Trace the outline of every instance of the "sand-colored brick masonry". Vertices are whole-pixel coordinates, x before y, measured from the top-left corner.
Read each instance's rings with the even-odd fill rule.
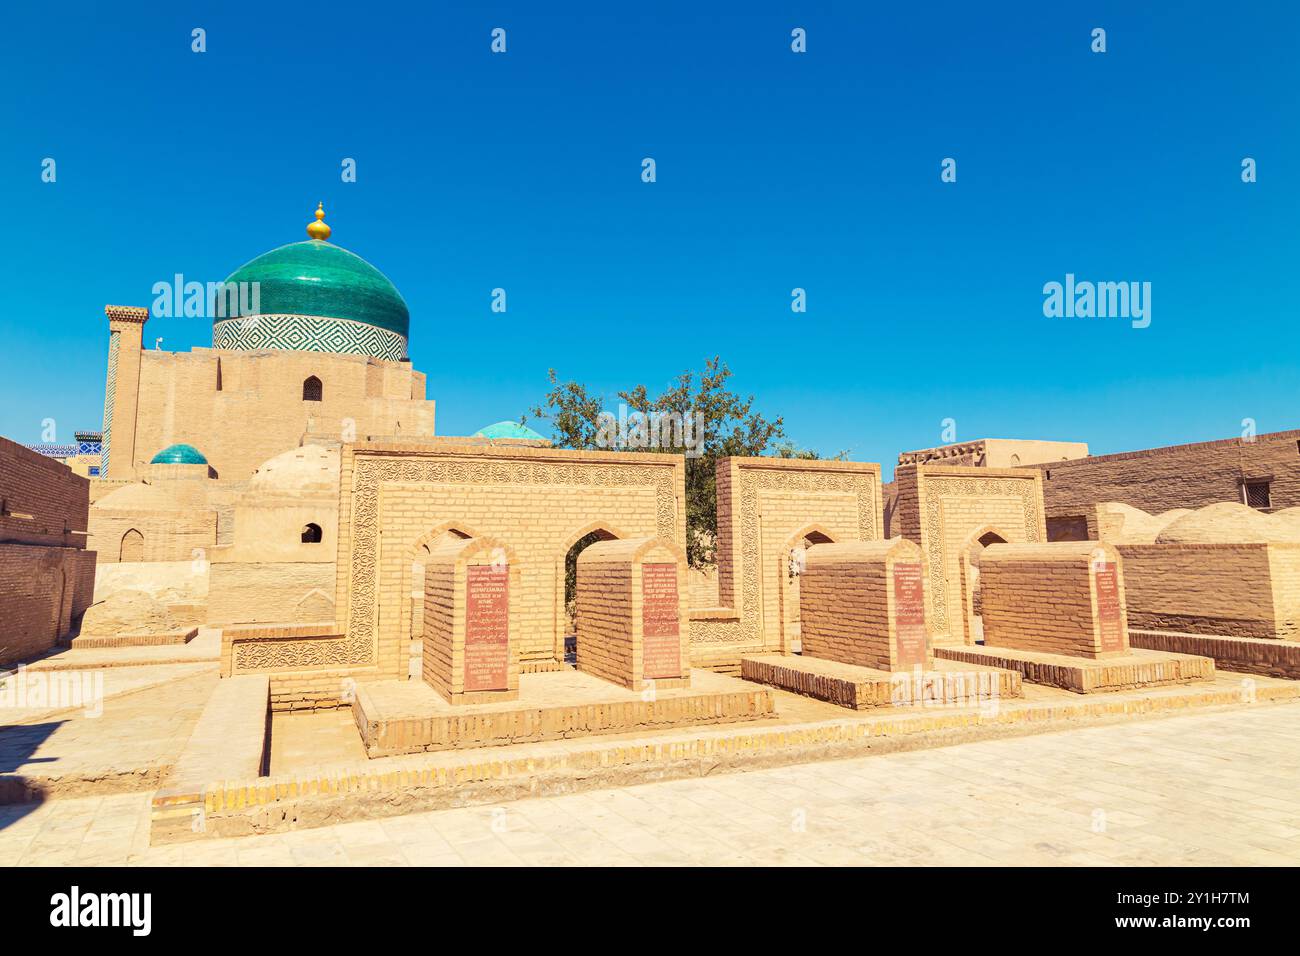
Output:
[[[417,442],[368,442],[345,446],[341,467],[336,614],[350,641],[369,642],[374,652],[357,658],[357,666],[394,678],[406,676],[418,599],[412,598],[421,546],[448,532],[501,538],[519,554],[520,657],[522,670],[560,666],[565,626],[563,599],[564,559],[572,543],[598,529],[615,538],[658,537],[685,544],[684,476],[681,458],[666,455],[575,451],[431,439]],[[765,459],[723,459],[717,466],[718,510],[719,608],[690,609],[691,661],[696,665],[736,673],[742,654],[785,649],[797,621],[798,589],[788,572],[790,555],[805,540],[879,540],[883,529],[877,464]],[[937,543],[950,623],[959,641],[962,632],[960,551],[966,537],[987,526],[1008,540],[1043,537],[1037,472],[1005,469],[925,469],[936,478],[1016,479],[1014,485],[985,496],[934,492],[943,509],[942,540]],[[364,584],[367,605],[359,618],[352,615],[353,592]],[[367,508],[366,521],[354,528],[353,514],[359,502]]]
[[[1122,561],[1115,547],[1097,542],[1062,542],[1015,545],[994,543],[984,550],[980,562],[985,647],[1000,647],[1088,658],[1118,657],[1128,652],[1127,626],[1124,611],[1124,577]],[[1114,584],[1113,601],[1117,601],[1114,646],[1106,647],[1103,626],[1103,601],[1099,603],[1098,575],[1109,575]]]
[[[112,421],[106,424],[109,453],[108,479],[135,478],[155,453],[171,444],[185,442],[201,449],[218,478],[246,479],[262,462],[310,437],[433,436],[435,403],[425,400],[425,376],[406,362],[391,362],[368,357],[307,351],[246,352],[199,348],[186,353],[141,349],[142,329],[149,315],[146,309],[107,306],[111,334],[117,336]],[[313,375],[322,382],[321,401],[304,401],[303,382]]]
[[[1215,664],[1211,658],[1181,654],[1159,654],[1144,650],[1100,659],[1038,652],[1030,656],[1009,648],[970,646],[940,648],[937,653],[949,661],[1019,670],[1027,682],[1057,687],[1081,694],[1114,692],[1163,685],[1211,681],[1215,676]]]
[[[899,466],[895,472],[896,499],[889,532],[919,544],[926,561],[926,616],[935,644],[965,643],[974,640],[971,619],[976,576],[971,562],[972,552],[979,552],[979,538],[987,537],[1009,543],[1046,541],[1041,474],[1035,469],[912,464]]]
[[[80,548],[84,547],[89,508],[89,480],[75,474],[66,466],[7,439],[0,437],[0,542]]]
[[[894,570],[899,561],[921,568],[921,548],[904,538],[885,541],[814,545],[807,550],[800,585],[802,629],[802,653],[806,656],[887,671],[899,669],[898,627],[894,589]]]
[[[85,548],[89,500],[89,482],[65,466],[8,440],[0,438],[0,623],[0,664],[23,660],[44,653],[72,631],[73,624],[90,606],[94,589],[96,554]]]
[[[973,665],[959,665],[943,660],[933,661],[928,669],[919,668],[892,674],[805,655],[760,655],[742,658],[741,676],[747,679],[854,710],[907,706],[970,706],[979,702],[1021,697],[1021,674],[1016,671]]]
[[[307,623],[333,617],[335,612],[333,598],[336,576],[334,563],[298,562],[246,562],[230,563],[212,562],[208,569],[210,584],[207,622],[213,626],[235,623]]]
[[[681,686],[689,682],[690,658],[689,624],[686,600],[686,560],[683,550],[653,537],[594,543],[582,552],[577,561],[577,669],[631,689],[640,690],[648,680],[660,687]],[[647,673],[644,628],[646,564],[671,565],[676,593],[676,666],[671,673]]]
[[[514,592],[518,587],[519,576],[514,552],[503,542],[493,537],[449,541],[431,551],[425,561],[423,602],[424,608],[422,675],[424,681],[450,703],[459,704],[513,699],[518,693],[520,669]],[[467,656],[467,637],[475,622],[470,621],[471,569],[489,569],[505,574],[507,627],[503,686],[474,690],[466,669],[475,665]]]
[[[521,664],[554,663],[562,659],[564,623],[564,560],[570,546],[595,529],[619,537],[658,536],[662,530],[679,542],[685,536],[684,471],[681,458],[672,455],[570,451],[501,444],[414,444],[376,442],[345,446],[341,474],[344,493],[340,507],[339,615],[349,622],[353,588],[364,582],[376,595],[378,619],[373,638],[379,671],[394,677],[405,674],[411,615],[412,567],[422,544],[452,530],[472,537],[493,536],[503,541],[517,554],[520,577],[516,595]],[[369,527],[353,528],[354,499],[376,493],[375,517]],[[370,537],[376,530],[384,547],[372,561]],[[355,463],[373,475],[363,479]]]
[[[1271,638],[1229,637],[1166,631],[1148,631],[1135,628],[1129,632],[1132,646],[1136,648],[1213,658],[1217,668],[1231,672],[1300,681],[1300,642]]]
[[[1089,537],[1097,538],[1095,505],[1115,500],[1155,514],[1176,508],[1194,509],[1217,502],[1242,502],[1242,481],[1268,480],[1272,510],[1300,506],[1300,429],[1257,435],[1252,442],[1237,438],[1092,457],[1037,466],[1044,474],[1043,492],[1048,516],[1055,521],[1081,517],[1087,521]]]
[[[0,544],[0,653],[0,665],[24,660],[46,652],[71,632],[73,622],[83,614],[90,603],[94,588],[95,553],[80,549],[26,545]]]
[[[838,542],[881,539],[883,531],[879,465],[871,463],[737,457],[720,459],[716,467],[718,529],[717,544],[719,604],[731,612],[727,615],[692,609],[693,634],[692,661],[696,665],[738,674],[741,655],[790,649],[798,623],[799,584],[789,573],[791,555],[807,539]]]
[[[1125,562],[1129,620],[1134,628],[1257,638],[1300,639],[1300,544],[1179,544],[1119,545],[1118,550]]]
[[[577,638],[576,663],[579,670],[624,686],[632,687],[634,670],[632,605],[633,593],[633,569],[630,561],[594,561],[590,552],[600,545],[592,545],[583,552],[578,561],[576,591],[576,624]]]

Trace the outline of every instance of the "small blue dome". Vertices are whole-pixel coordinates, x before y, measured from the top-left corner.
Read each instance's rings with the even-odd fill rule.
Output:
[[[151,460],[151,464],[208,464],[207,459],[195,448],[189,444],[180,443],[171,445],[157,453]]]
[[[481,437],[491,439],[513,439],[546,440],[544,436],[533,430],[516,422],[508,421],[502,421],[487,426],[474,433],[474,437]]]

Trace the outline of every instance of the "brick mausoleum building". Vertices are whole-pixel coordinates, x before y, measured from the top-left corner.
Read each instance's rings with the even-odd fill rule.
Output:
[[[1300,429],[1255,436],[1252,440],[1234,438],[1037,464],[1042,471],[1049,539],[1056,540],[1097,538],[1096,505],[1103,502],[1119,502],[1152,514],[1178,509],[1195,509],[1221,502],[1237,502],[1268,513],[1300,505]]]
[[[1154,515],[1175,509],[1196,509],[1221,502],[1236,502],[1267,513],[1300,506],[1300,429],[1242,438],[1218,440],[1089,457],[1086,443],[985,439],[902,453],[898,461],[900,469],[922,464],[988,467],[1034,467],[1041,471],[1049,541],[1098,539],[1096,506],[1102,503],[1121,503]],[[896,481],[884,486],[888,535],[899,531],[890,521],[894,512]]]

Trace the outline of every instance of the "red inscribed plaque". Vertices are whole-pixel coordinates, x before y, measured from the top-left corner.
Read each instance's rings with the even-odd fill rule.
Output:
[[[509,569],[504,565],[471,565],[467,570],[465,657],[465,692],[508,690],[509,650],[508,589]]]
[[[644,679],[675,678],[681,676],[681,656],[677,565],[673,563],[647,563],[642,566],[642,607],[643,675]]]
[[[927,635],[926,629],[921,566],[920,562],[898,562],[893,565],[893,577],[895,624],[897,647],[896,660],[898,669],[926,665]]]
[[[1124,645],[1118,585],[1117,568],[1115,563],[1102,562],[1094,565],[1094,576],[1101,652],[1124,651]]]

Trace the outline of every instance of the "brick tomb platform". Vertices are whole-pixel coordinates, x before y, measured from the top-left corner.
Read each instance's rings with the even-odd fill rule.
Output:
[[[917,544],[900,539],[814,545],[803,552],[800,576],[801,655],[766,654],[741,657],[741,675],[746,679],[857,710],[882,706],[907,706],[940,702],[956,705],[1021,695],[1020,672],[978,664],[935,661],[930,649],[925,612],[921,553]]]
[[[649,731],[697,725],[730,723],[776,717],[771,691],[732,677],[701,670],[691,672],[691,687],[634,691],[579,671],[566,669],[556,672],[521,674],[516,700],[454,705],[420,681],[379,681],[358,684],[351,708],[367,754],[371,758],[414,753],[584,737],[591,735]]]
[[[1129,644],[1122,560],[1113,545],[1095,541],[989,545],[980,559],[984,645],[936,647],[936,655],[949,660],[1018,670],[1026,681],[1055,686],[1078,693],[1086,693],[1209,680],[1214,678],[1214,661],[1208,657],[1132,649]]]

